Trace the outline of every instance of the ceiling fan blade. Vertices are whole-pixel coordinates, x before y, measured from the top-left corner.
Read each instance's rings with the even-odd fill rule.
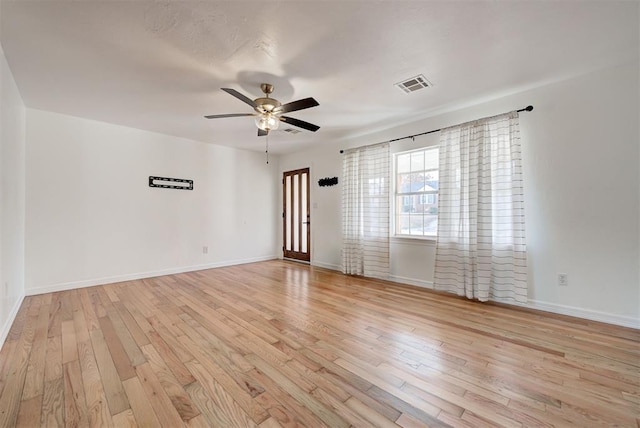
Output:
[[[222,90],[235,97],[249,105],[254,108],[256,107],[256,103],[251,99],[237,91],[233,89],[229,88],[221,88]]]
[[[204,116],[205,118],[210,119],[219,118],[238,117],[248,116],[252,116],[255,114],[249,113],[238,113],[236,114],[226,114],[214,115],[210,115]]]
[[[316,125],[297,119],[285,116],[279,116],[280,120],[291,125],[305,129],[314,132],[321,128],[320,127]]]
[[[320,105],[315,99],[310,97],[311,98],[307,98],[291,102],[284,104],[275,110],[279,113],[286,113],[305,109],[313,107]]]
[[[260,129],[258,129],[258,130],[257,135],[258,137],[263,136],[269,135],[268,134],[269,131],[264,130]]]

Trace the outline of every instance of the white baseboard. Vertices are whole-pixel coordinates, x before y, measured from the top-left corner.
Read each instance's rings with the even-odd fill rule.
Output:
[[[24,300],[25,296],[23,293],[17,300],[11,310],[0,331],[0,348],[3,346],[19,310]]]
[[[510,301],[505,301],[501,303],[553,313],[562,315],[566,315],[584,319],[638,329],[640,329],[640,319],[618,315],[587,309],[564,305],[534,300],[530,300],[525,304],[521,304]],[[390,281],[432,289],[434,289],[433,282],[412,278],[391,275],[389,278]]]
[[[434,289],[433,282],[418,279],[399,276],[394,275],[390,275],[389,278],[390,281],[416,286],[429,289]]]
[[[329,263],[322,262],[314,260],[311,262],[312,266],[317,266],[319,267],[337,271],[339,272],[343,271],[340,265],[337,265]]]
[[[507,303],[520,306],[558,314],[571,316],[611,324],[638,329],[640,329],[640,319],[624,316],[607,313],[593,310],[558,304],[534,300],[529,300],[527,304],[516,304],[512,302]]]
[[[80,288],[134,280],[195,271],[222,267],[271,260],[277,259],[277,255],[269,255],[260,257],[232,260],[207,264],[197,265],[153,271],[97,278],[86,280],[63,283],[53,284],[31,288],[26,291],[26,295],[31,296],[45,293],[63,291]]]

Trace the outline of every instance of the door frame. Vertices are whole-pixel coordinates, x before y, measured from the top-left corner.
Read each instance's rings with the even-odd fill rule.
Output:
[[[310,210],[311,206],[310,199],[310,167],[283,172],[282,183],[283,201],[282,199],[283,237],[283,258],[292,259],[310,263],[311,255],[311,227]],[[300,181],[298,187],[298,213],[302,212],[302,185],[300,184],[302,176],[306,172],[306,211],[307,215],[306,220],[306,244],[307,242],[306,254],[299,251],[294,251],[293,242],[291,246],[292,250],[286,250],[287,240],[287,215],[286,217],[287,193],[286,180],[287,176],[291,176],[300,175]],[[293,240],[293,227],[298,227],[298,234],[301,246],[303,225],[304,221],[300,215],[298,215],[298,224],[293,226],[293,213],[291,213],[291,239]],[[293,192],[293,184],[292,186],[291,192]],[[291,202],[293,203],[293,197]]]

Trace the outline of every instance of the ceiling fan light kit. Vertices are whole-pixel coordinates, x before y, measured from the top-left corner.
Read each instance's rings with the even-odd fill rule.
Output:
[[[260,130],[267,131],[277,130],[279,127],[280,120],[274,115],[270,113],[263,113],[255,117],[255,121],[256,125]]]
[[[285,113],[296,111],[318,106],[319,104],[314,98],[307,98],[283,104],[279,101],[269,96],[274,90],[273,84],[263,83],[261,89],[265,96],[252,100],[246,96],[235,90],[230,88],[222,88],[222,90],[251,106],[255,111],[255,113],[237,113],[231,114],[209,115],[204,117],[208,119],[249,116],[255,116],[255,123],[258,128],[258,136],[267,136],[269,131],[278,129],[281,120],[289,124],[309,131],[316,132],[320,127],[316,125],[297,119],[281,115]]]

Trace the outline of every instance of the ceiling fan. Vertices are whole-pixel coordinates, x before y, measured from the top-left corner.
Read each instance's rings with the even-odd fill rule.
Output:
[[[258,136],[266,136],[269,131],[278,129],[280,121],[300,128],[314,132],[320,128],[319,126],[297,119],[287,116],[283,116],[282,114],[318,106],[320,104],[313,98],[307,98],[283,104],[277,100],[269,97],[274,88],[272,84],[264,83],[260,86],[265,96],[252,100],[234,89],[226,88],[220,88],[224,91],[251,106],[255,111],[255,113],[243,113],[212,115],[203,116],[208,119],[250,116],[254,116],[256,125],[258,128]]]

